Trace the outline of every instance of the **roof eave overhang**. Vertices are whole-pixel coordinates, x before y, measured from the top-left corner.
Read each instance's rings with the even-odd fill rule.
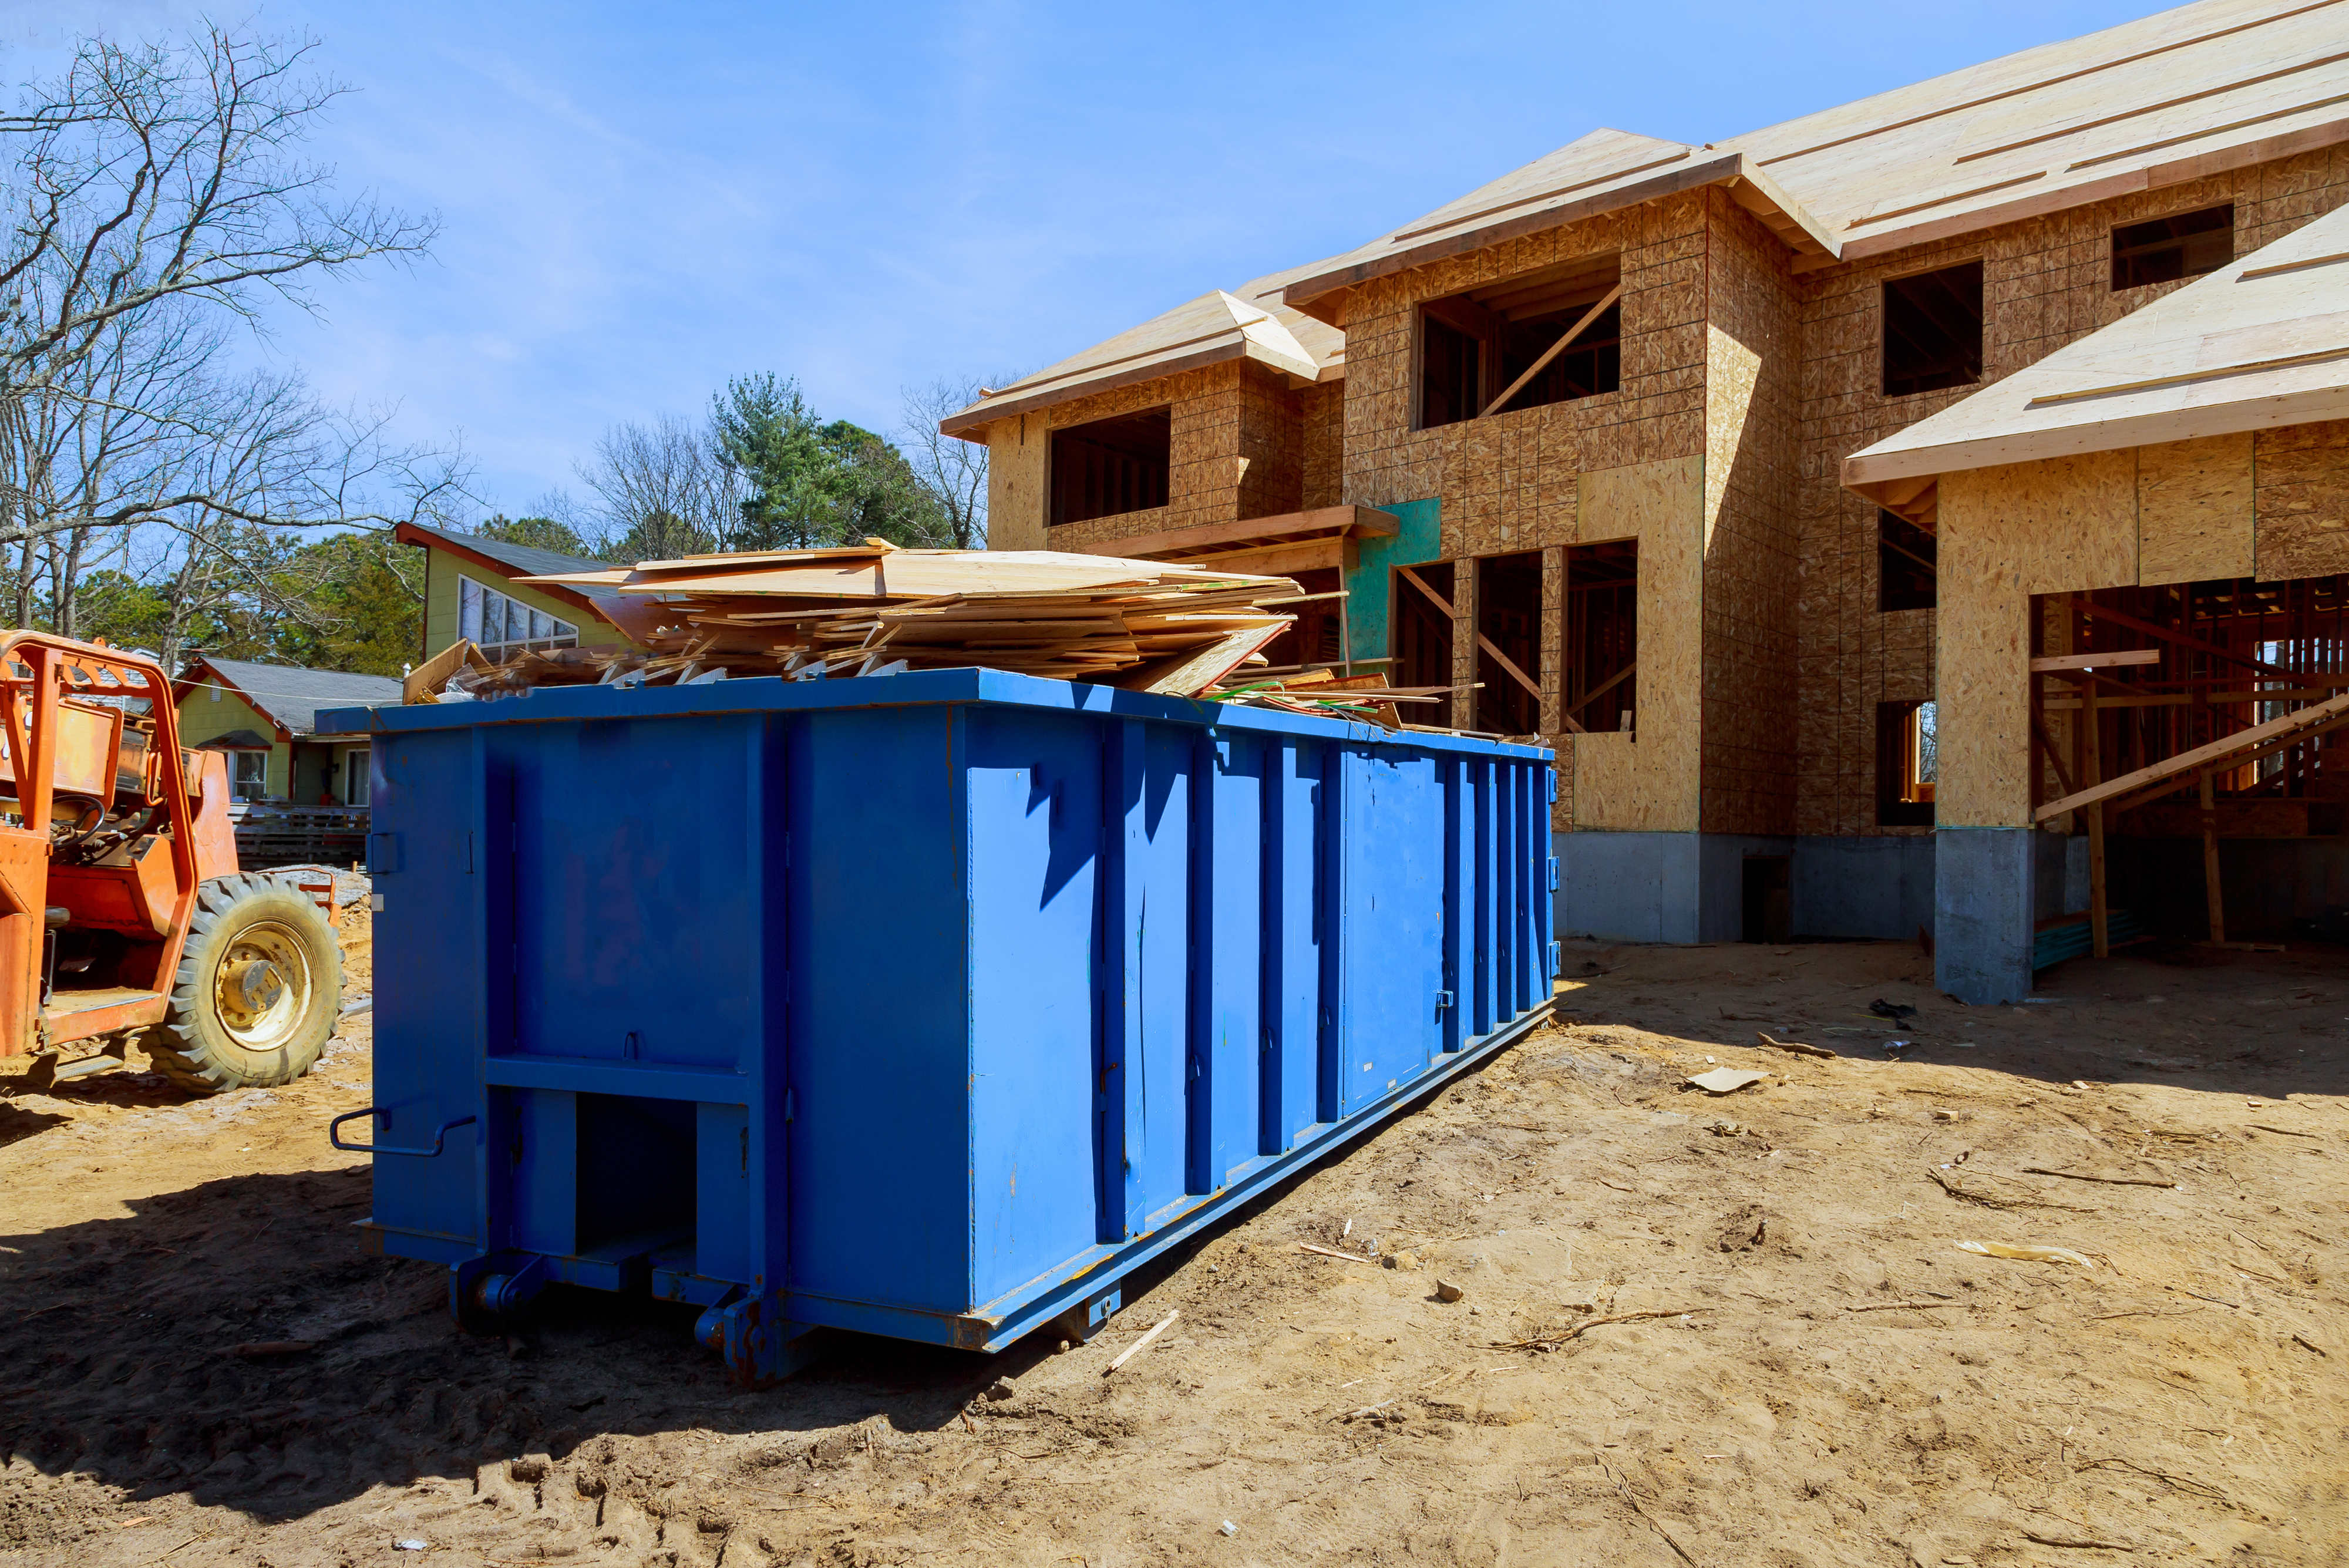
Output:
[[[2211,405],[2145,409],[2134,413],[2116,412],[2093,420],[1935,444],[1904,447],[1888,452],[1863,451],[1842,461],[1840,480],[1844,487],[1884,505],[1884,494],[1952,472],[2281,427],[2349,419],[2349,386],[2335,386]]]
[[[1341,379],[1343,367],[1319,368],[1268,349],[1237,328],[1229,335],[1195,348],[1161,359],[1145,360],[1092,378],[1078,379],[1021,397],[1003,396],[983,401],[939,421],[940,433],[984,443],[988,428],[1001,421],[1105,391],[1143,384],[1185,371],[1242,358],[1253,359],[1280,372],[1306,379]]]
[[[443,552],[512,582],[530,576],[492,557],[422,530],[406,523],[396,524],[393,536],[397,543]],[[532,583],[533,589],[591,615],[616,630],[620,628],[604,615],[595,599],[561,585]]]
[[[1769,208],[1784,215],[1790,227],[1780,232],[1793,248],[1832,261],[1842,252],[1830,232],[1740,151],[1726,151],[1697,159],[1569,201],[1450,232],[1358,262],[1334,266],[1291,280],[1281,291],[1282,303],[1317,319],[1341,326],[1342,293],[1372,279],[1637,205],[1689,189],[1743,182]]]

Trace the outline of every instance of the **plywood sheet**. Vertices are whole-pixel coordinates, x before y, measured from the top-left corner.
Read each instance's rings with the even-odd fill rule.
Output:
[[[1987,521],[2008,544],[2028,593],[2068,591],[2133,585],[2138,580],[2136,468],[2133,452],[2126,451],[2041,460],[1983,472],[1991,481],[1984,490]],[[1944,567],[1941,592],[1944,606],[1953,587]]]
[[[2257,438],[2254,505],[2256,576],[2271,580],[2349,572],[2349,421],[2328,421],[2261,432]]]
[[[1945,475],[1940,496],[1938,653],[1939,772],[1936,794],[1937,827],[2027,826],[2032,823],[2028,771],[2029,576],[2038,567],[2022,495],[2030,488],[2013,468]]]
[[[2137,449],[2138,582],[2145,586],[2250,576],[2253,573],[2252,486],[2252,435],[2248,431]]]
[[[1636,739],[1618,735],[1574,737],[1576,826],[1653,831],[1695,831],[1699,823],[1703,496],[1702,457],[1692,455],[1582,474],[1578,483],[1578,539],[1588,542],[1636,537],[1640,543]]]
[[[1032,414],[1017,416],[998,422],[988,430],[988,545],[991,549],[1030,550],[1046,547],[1047,451],[1043,417]]]

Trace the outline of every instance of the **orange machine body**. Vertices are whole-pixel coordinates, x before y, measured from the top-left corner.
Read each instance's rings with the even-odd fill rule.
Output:
[[[0,638],[0,1056],[65,1044],[161,1022],[201,882],[237,871],[225,757],[181,750],[170,680],[156,661],[136,653],[17,630]]]

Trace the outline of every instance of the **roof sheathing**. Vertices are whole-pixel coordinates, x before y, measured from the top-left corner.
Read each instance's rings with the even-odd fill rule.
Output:
[[[1950,472],[2349,417],[2349,208],[2343,208],[2118,320],[1845,460],[1844,484],[1882,503],[1890,488]]]
[[[940,421],[944,434],[968,436],[995,421],[1112,389],[1158,379],[1209,364],[1247,358],[1308,382],[1342,375],[1343,334],[1262,296],[1288,274],[1245,284],[1239,292],[1213,290],[1127,331],[990,394]]]
[[[2349,47],[2339,0],[2202,0],[2134,23],[2026,51],[1703,147],[1599,130],[1368,245],[1299,274],[1284,291],[1286,302],[1307,310],[1355,283],[1708,183],[1726,183],[1795,250],[1796,271],[1811,270],[2349,140]]]

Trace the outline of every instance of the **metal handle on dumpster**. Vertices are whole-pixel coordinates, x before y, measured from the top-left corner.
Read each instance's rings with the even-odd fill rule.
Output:
[[[436,1130],[429,1147],[408,1147],[386,1146],[381,1144],[359,1145],[344,1142],[336,1132],[344,1123],[361,1117],[381,1117],[386,1127],[390,1125],[390,1113],[378,1107],[370,1106],[336,1116],[329,1123],[329,1141],[334,1148],[352,1152],[425,1158],[438,1157],[442,1151],[446,1134],[456,1127],[475,1123],[477,1117],[471,1115],[445,1121]]]

